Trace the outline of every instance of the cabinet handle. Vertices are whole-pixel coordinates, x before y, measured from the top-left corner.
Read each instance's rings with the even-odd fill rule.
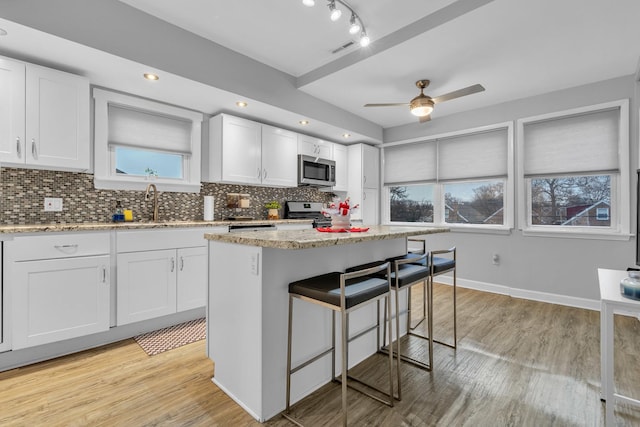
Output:
[[[366,200],[366,193],[363,193],[363,200]]]
[[[367,180],[367,179],[366,175],[363,175],[363,184],[366,184]]]
[[[259,180],[261,176],[261,172],[262,173],[260,168],[258,168],[257,170],[258,174],[257,172],[257,177]]]
[[[36,146],[35,142],[35,138],[32,138],[31,143],[31,152],[34,159],[37,159]]]
[[[106,268],[104,265],[102,268],[102,283],[106,283]]]
[[[266,179],[267,175],[267,171],[265,168],[263,171],[263,179]]]
[[[180,260],[180,271],[183,271],[184,267],[184,259],[181,255]]]
[[[21,150],[20,137],[17,137],[16,140],[16,145],[17,157],[20,158],[21,156]]]
[[[75,252],[76,249],[77,251],[78,245],[79,244],[67,244],[63,245],[54,245],[54,248],[63,252],[68,253]]]
[[[171,261],[171,270],[169,271],[174,272],[175,268],[175,260],[172,256]]]

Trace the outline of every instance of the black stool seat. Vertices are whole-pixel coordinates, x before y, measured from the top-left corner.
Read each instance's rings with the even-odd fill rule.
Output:
[[[434,275],[453,269],[456,265],[456,261],[451,258],[437,257],[433,257],[434,271]],[[388,261],[392,262],[397,259],[409,259],[418,258],[422,256],[422,255],[415,253],[409,253],[399,257],[395,257],[388,260]],[[416,264],[424,266],[429,267],[429,257],[418,260],[411,264]]]
[[[402,259],[402,257],[396,257],[386,260],[392,263],[393,266],[390,277],[392,286],[396,286],[400,288],[425,280],[430,274],[429,268],[418,263],[410,263],[395,265],[393,261]],[[347,269],[346,272],[355,271],[376,266],[387,261],[379,261],[353,267]],[[378,273],[381,277],[385,277],[385,272]]]
[[[304,296],[336,306],[340,306],[341,291],[340,282],[341,273],[337,272],[333,272],[293,282],[289,284],[289,292],[302,296]],[[349,279],[345,280],[345,300],[347,309],[362,303],[373,299],[388,292],[388,283],[384,275],[366,276]],[[376,266],[383,263],[379,263],[371,266]]]

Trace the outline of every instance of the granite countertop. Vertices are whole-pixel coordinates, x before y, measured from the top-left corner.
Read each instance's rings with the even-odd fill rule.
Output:
[[[124,222],[116,223],[109,222],[99,223],[62,223],[40,224],[12,225],[4,225],[0,226],[0,234],[9,234],[43,232],[81,231],[119,230],[136,229],[148,229],[212,227],[234,225],[250,225],[311,223],[311,220],[281,219],[283,220],[230,220],[208,221],[201,220],[173,221],[157,221],[159,222],[145,221]]]
[[[320,232],[315,229],[297,230],[263,231],[242,232],[226,234],[205,234],[205,238],[209,240],[263,247],[285,249],[302,249],[331,246],[345,244],[352,244],[367,241],[392,239],[420,235],[448,232],[450,228],[444,227],[396,226],[377,225],[379,226],[370,226],[367,232],[346,232],[342,233],[330,232]]]

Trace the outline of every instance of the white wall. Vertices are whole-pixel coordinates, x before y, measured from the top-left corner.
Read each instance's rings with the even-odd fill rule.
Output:
[[[458,246],[458,281],[464,286],[491,288],[521,297],[595,308],[599,306],[599,294],[596,269],[600,267],[616,269],[624,269],[635,265],[635,237],[625,241],[536,237],[524,236],[517,227],[508,235],[453,232],[444,234],[427,236],[427,242],[430,248],[444,248]],[[398,141],[514,120],[525,117],[626,98],[630,98],[630,151],[629,155],[631,187],[631,229],[635,234],[636,208],[636,171],[638,167],[638,108],[637,95],[639,91],[634,76],[619,78],[493,106],[485,109],[434,119],[425,126],[417,124],[387,129],[384,138],[385,142]],[[495,253],[500,255],[500,265],[493,265],[491,256]]]

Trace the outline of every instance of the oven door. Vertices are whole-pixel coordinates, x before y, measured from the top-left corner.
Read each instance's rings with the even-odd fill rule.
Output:
[[[299,155],[298,180],[298,185],[329,186],[335,185],[335,162],[331,160],[315,158],[311,156]]]

